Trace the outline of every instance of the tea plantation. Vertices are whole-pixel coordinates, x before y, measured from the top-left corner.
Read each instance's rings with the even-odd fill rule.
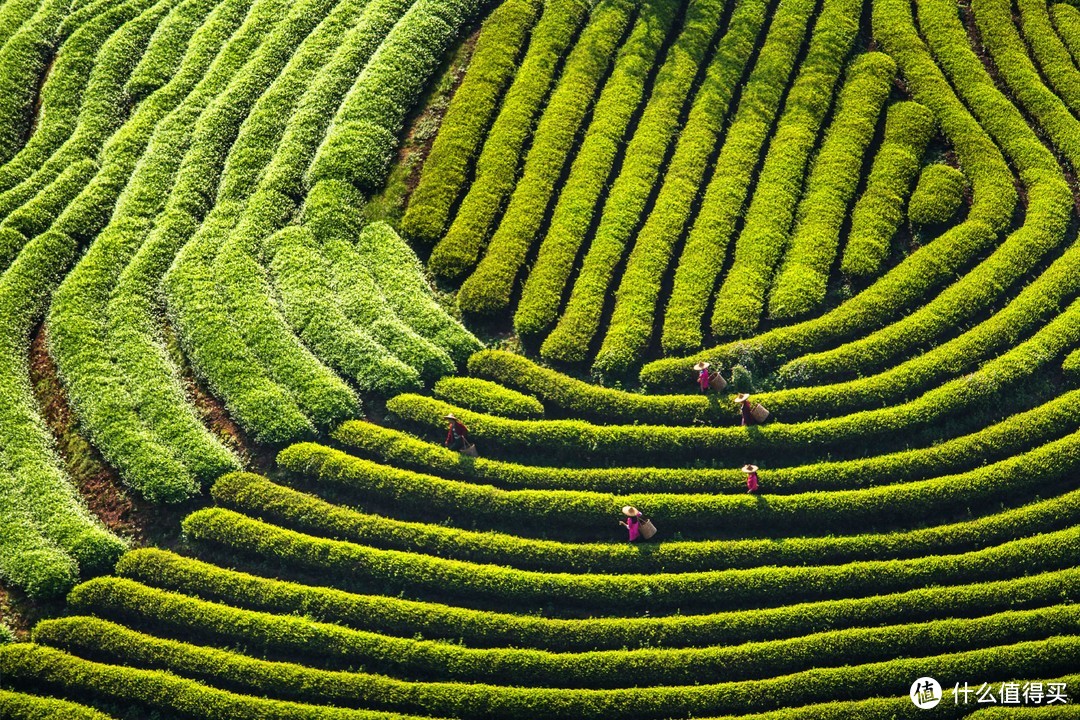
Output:
[[[1030,0],[0,0],[0,718],[215,720],[469,718],[520,720],[1080,718],[1080,9]],[[632,507],[653,521],[656,536],[627,543]],[[446,447],[447,415],[467,425],[466,453]]]

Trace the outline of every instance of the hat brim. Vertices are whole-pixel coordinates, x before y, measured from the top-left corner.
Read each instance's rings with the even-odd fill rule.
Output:
[[[750,394],[746,393],[738,394],[734,399],[734,403],[739,403],[744,402],[750,398]]]
[[[759,468],[756,465],[748,464],[741,468],[742,472],[747,473],[757,472]]]
[[[639,515],[640,513],[637,509],[632,506],[624,506],[622,509],[623,514],[629,517],[633,517]]]
[[[694,370],[699,371],[704,369],[708,369],[710,367],[710,363],[702,361],[694,365]]]
[[[457,420],[456,416],[452,414],[448,414],[443,416],[443,419],[453,420]]]

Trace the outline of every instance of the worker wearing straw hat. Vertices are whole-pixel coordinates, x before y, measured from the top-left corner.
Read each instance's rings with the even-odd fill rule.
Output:
[[[635,507],[627,505],[622,508],[622,512],[626,519],[619,522],[621,525],[627,528],[630,542],[636,542],[640,537],[640,533],[642,518],[641,514]]]
[[[694,370],[698,372],[698,384],[702,393],[706,393],[710,388],[710,383],[711,379],[709,371],[710,363],[708,362],[702,361],[694,364]]]
[[[756,421],[751,412],[752,409],[749,401],[750,397],[749,393],[741,393],[735,397],[734,402],[741,405],[741,425],[746,426],[753,425]]]
[[[747,481],[748,493],[755,493],[758,489],[758,466],[751,464],[746,464],[741,469],[747,476]]]
[[[463,450],[469,443],[468,438],[469,432],[467,427],[451,413],[443,416],[449,423],[448,432],[444,443],[447,448],[458,451]]]

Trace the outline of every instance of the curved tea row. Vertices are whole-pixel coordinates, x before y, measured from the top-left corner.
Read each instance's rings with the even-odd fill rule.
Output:
[[[16,717],[347,718],[867,718],[919,716],[907,693],[914,678],[1076,687],[1080,656],[1078,589],[1080,295],[1073,170],[1080,161],[1080,14],[1072,7],[980,0],[961,10],[941,0],[595,0],[167,0],[11,1],[0,12],[0,410],[0,579],[38,599],[67,594],[67,614],[38,622],[27,642],[0,644],[0,715]],[[80,427],[131,490],[152,501],[179,502],[208,491],[208,502],[187,514],[175,549],[130,549],[88,511],[67,473],[30,382],[29,343],[42,332]],[[200,383],[259,450],[278,453],[266,475],[245,472],[246,453],[206,425],[189,386]],[[429,134],[445,96],[415,118],[434,80],[455,90],[417,178],[395,160],[403,133]],[[625,504],[640,508],[660,529],[653,542],[627,543],[617,521]],[[479,458],[440,446],[448,413],[467,424]],[[485,338],[514,324],[525,350],[490,349],[458,320],[459,309]],[[748,391],[772,412],[767,423],[741,426],[734,394]],[[691,366],[704,359],[731,385],[698,394]],[[945,692],[941,717],[996,717]],[[1047,697],[1014,717],[1070,717],[1074,710]],[[400,220],[370,221],[399,192],[412,192]],[[425,273],[460,285],[452,308]],[[760,489],[749,494],[741,466],[760,465]]]

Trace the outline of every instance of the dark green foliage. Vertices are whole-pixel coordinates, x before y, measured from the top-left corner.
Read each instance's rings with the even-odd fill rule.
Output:
[[[376,190],[385,179],[406,115],[459,31],[480,7],[478,0],[418,0],[388,34],[356,81],[339,109],[309,172],[309,184],[326,179],[346,180],[369,192]]]
[[[430,245],[440,239],[449,222],[450,210],[466,182],[468,171],[481,149],[503,92],[513,79],[517,69],[516,60],[543,5],[539,0],[509,0],[500,4],[484,22],[464,79],[454,94],[427,159],[418,185],[411,195],[408,208],[401,222],[401,231],[411,240]]]
[[[468,271],[476,262],[497,214],[513,188],[525,143],[532,136],[536,119],[555,79],[555,73],[559,60],[566,52],[593,4],[593,0],[553,0],[546,3],[542,14],[530,36],[528,48],[477,159],[472,184],[448,230],[435,247],[427,265],[437,277],[457,277]]]
[[[471,409],[509,418],[532,419],[543,417],[544,407],[536,398],[504,387],[496,383],[480,379],[463,377],[449,377],[441,380],[436,384],[433,390],[435,396],[452,403]]]
[[[652,92],[627,147],[621,171],[608,192],[598,226],[573,287],[567,306],[557,325],[541,346],[541,354],[547,359],[574,362],[585,360],[590,343],[599,329],[604,302],[614,280],[614,272],[640,220],[652,188],[659,178],[666,152],[680,128],[679,120],[695,77],[703,63],[713,38],[719,30],[718,21],[724,9],[723,3],[711,0],[700,0],[689,5],[683,27],[658,71]]]
[[[769,292],[769,315],[773,318],[787,318],[807,314],[824,300],[828,278],[839,244],[842,225],[859,182],[863,156],[870,144],[880,114],[896,72],[895,63],[883,53],[865,53],[849,63],[847,79],[838,99],[834,117],[807,179],[805,192],[796,211],[796,224],[784,257],[784,262]]]
[[[877,273],[888,252],[890,242],[902,220],[904,201],[917,174],[925,148],[935,127],[933,112],[911,100],[892,104],[888,109],[884,139],[874,158],[865,190],[856,203],[852,215],[852,225],[841,263],[841,271],[853,276],[868,277]]]
[[[566,64],[539,121],[521,173],[502,218],[493,233],[483,258],[475,270],[461,285],[457,301],[464,312],[493,314],[508,308],[516,279],[543,221],[545,212],[581,127],[636,9],[634,0],[600,0],[567,59]]]
[[[633,115],[642,101],[648,73],[677,14],[674,0],[652,0],[643,3],[639,15],[627,40],[617,55],[613,69],[593,110],[592,120],[572,163],[569,176],[553,209],[550,225],[539,249],[537,260],[528,273],[514,317],[515,327],[520,334],[535,336],[549,329],[556,321],[563,294],[571,274],[575,257],[585,238],[599,198],[615,162],[616,156]]]

